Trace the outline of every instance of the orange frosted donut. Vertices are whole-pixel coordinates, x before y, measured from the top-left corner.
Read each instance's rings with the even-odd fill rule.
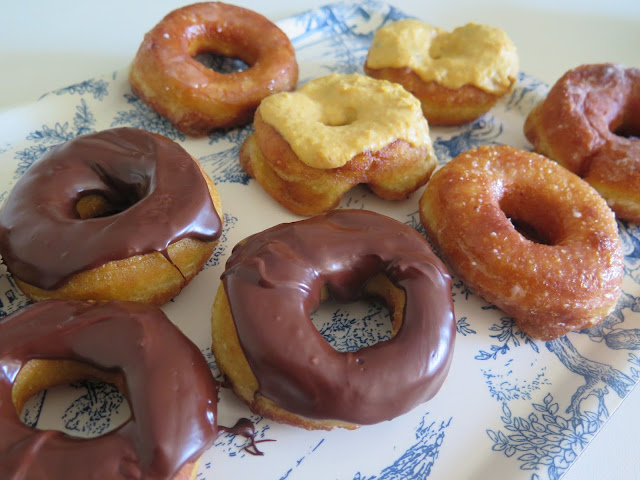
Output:
[[[372,77],[384,79],[401,84],[421,101],[424,114],[431,125],[457,125],[471,121],[485,113],[503,96],[510,91],[515,83],[518,71],[518,59],[515,46],[503,31],[494,27],[470,23],[449,32],[414,19],[404,19],[383,27],[376,32],[364,66],[365,72]]]
[[[298,68],[293,47],[287,36],[274,24],[258,13],[237,6],[216,2],[192,4],[171,12],[146,35],[133,62],[129,77],[133,90],[142,100],[186,134],[203,136],[213,128],[231,127],[249,122],[255,109],[263,98],[274,93],[294,89],[297,83]],[[247,70],[229,73],[219,73],[206,67],[194,58],[199,53],[213,53],[242,60],[250,66]]]
[[[196,275],[211,255],[221,232],[221,203],[216,188],[194,159],[178,144],[162,136],[131,128],[118,128],[78,137],[52,149],[29,169],[15,185],[0,211],[0,255],[21,290],[32,300],[55,298],[83,300],[127,300],[162,305],[178,294]]]
[[[295,92],[277,94],[263,100],[255,115],[254,133],[247,138],[240,151],[240,164],[272,197],[292,212],[303,215],[315,215],[334,208],[345,193],[357,184],[366,183],[372,191],[384,199],[403,199],[425,183],[437,164],[430,138],[428,125],[421,112],[419,102],[399,85],[356,74],[348,75],[333,74],[310,81]]]
[[[97,303],[55,300],[48,300],[24,308],[0,321],[0,478],[29,480],[42,479],[160,479],[187,480],[195,478],[201,454],[212,445],[218,435],[217,417],[218,385],[199,349],[173,325],[162,311],[154,307],[128,302]],[[19,416],[25,401],[39,391],[76,380],[89,378],[100,379],[118,386],[127,399],[131,409],[131,418],[118,428],[104,435],[88,439],[73,437],[58,431],[36,429],[23,424]]]
[[[596,324],[612,310],[620,294],[623,274],[623,260],[616,222],[613,214],[599,194],[583,180],[554,162],[537,154],[505,146],[476,148],[459,155],[433,175],[420,201],[420,216],[429,237],[452,268],[471,289],[515,318],[522,330],[535,337],[547,340]]]
[[[534,108],[527,118],[524,128],[525,134],[534,146],[535,150],[555,160],[587,181],[602,195],[619,218],[638,223],[640,219],[640,137],[640,69],[609,64],[582,65],[564,74],[551,89],[544,101]]]

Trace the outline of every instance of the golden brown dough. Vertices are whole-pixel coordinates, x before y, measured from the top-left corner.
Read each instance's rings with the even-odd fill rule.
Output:
[[[208,2],[185,6],[170,13],[146,35],[133,62],[129,77],[134,92],[148,105],[186,134],[200,136],[215,128],[227,128],[249,122],[256,108],[263,98],[274,93],[294,89],[297,83],[298,68],[293,47],[289,39],[277,26],[261,15],[245,8],[218,2]],[[250,66],[247,70],[230,73],[219,73],[202,65],[193,57],[206,52],[241,59]]]
[[[565,73],[550,90],[545,100],[535,107],[527,117],[524,128],[525,135],[532,143],[536,151],[549,157],[583,178],[595,188],[606,200],[618,218],[638,223],[640,219],[640,136],[640,69],[610,64],[581,65]]]
[[[596,191],[574,174],[548,159],[537,154],[505,146],[476,148],[459,155],[432,176],[420,201],[420,217],[429,237],[455,272],[470,288],[514,318],[522,330],[536,338],[548,340],[598,323],[613,309],[620,294],[623,275],[623,258],[614,215]]]

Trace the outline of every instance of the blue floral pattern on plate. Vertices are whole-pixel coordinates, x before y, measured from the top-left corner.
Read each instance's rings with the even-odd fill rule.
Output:
[[[362,480],[448,478],[558,479],[571,465],[640,377],[640,227],[620,222],[625,257],[625,288],[616,309],[601,325],[548,342],[535,341],[525,335],[510,318],[474,294],[459,280],[454,278],[453,290],[458,332],[452,369],[440,393],[430,402],[395,420],[353,431],[311,432],[277,424],[252,415],[226,388],[220,392],[220,423],[231,426],[239,417],[250,417],[255,422],[259,440],[276,440],[259,444],[264,456],[248,455],[244,438],[225,433],[204,456],[197,479],[230,478],[298,479],[331,478]],[[163,308],[171,318],[201,348],[216,377],[220,376],[210,349],[209,315],[219,278],[231,249],[240,239],[278,223],[299,219],[276,204],[238,165],[238,151],[252,126],[213,133],[199,140],[186,137],[141,102],[130,90],[125,69],[52,92],[28,107],[27,119],[14,129],[0,151],[0,202],[5,198],[13,182],[50,148],[79,135],[116,126],[133,126],[160,133],[182,144],[203,166],[216,183],[223,200],[225,227],[220,243],[206,267],[178,297]],[[294,43],[299,61],[301,83],[330,72],[360,72],[376,28],[405,16],[399,9],[374,1],[328,5],[278,22]],[[59,398],[44,391],[29,400],[22,415],[26,424],[43,427],[53,424],[72,435],[97,435],[125,421],[128,414],[122,396],[109,385],[78,381]],[[463,151],[480,145],[504,143],[531,149],[521,132],[524,117],[545,94],[548,86],[521,72],[515,89],[489,113],[472,123],[457,128],[433,128],[431,133],[440,166]],[[315,326],[336,349],[351,350],[389,337],[388,311],[376,303],[338,305],[314,318]],[[404,202],[385,202],[358,186],[343,199],[340,208],[366,208],[395,217],[424,234],[417,211],[418,192]],[[0,318],[29,303],[0,263]],[[0,113],[0,127],[14,125],[17,113]]]

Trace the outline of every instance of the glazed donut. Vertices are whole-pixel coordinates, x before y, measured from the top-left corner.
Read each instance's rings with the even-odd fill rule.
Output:
[[[233,127],[250,121],[255,110],[263,98],[274,93],[295,89],[298,77],[298,68],[293,47],[287,36],[274,24],[260,14],[237,6],[216,2],[192,4],[171,12],[145,36],[131,67],[129,78],[133,90],[144,102],[186,134],[200,136],[215,128]],[[201,53],[213,53],[240,59],[250,66],[247,70],[229,73],[219,73],[206,67],[193,57]]]
[[[419,102],[399,85],[366,77],[358,74],[344,75],[333,74],[310,81],[294,93],[279,93],[263,100],[255,115],[253,132],[241,146],[240,159],[242,167],[276,200],[292,212],[302,215],[320,214],[337,206],[342,196],[357,184],[366,183],[374,193],[385,199],[403,199],[426,183],[436,165],[436,159],[429,135],[428,125],[421,113]]]
[[[0,421],[0,478],[40,479],[138,479],[147,478],[186,479],[195,477],[200,456],[218,436],[217,421],[218,385],[199,349],[172,324],[162,311],[154,307],[128,302],[95,303],[58,300],[48,300],[24,308],[0,321]],[[22,423],[19,416],[25,401],[37,392],[59,384],[85,378],[98,378],[117,385],[128,400],[132,412],[129,420],[119,428],[99,437],[84,439],[69,436],[59,431],[34,429]]]
[[[234,391],[255,413],[275,420],[309,429],[354,428],[391,419],[408,411],[433,397],[444,382],[451,360],[455,331],[450,277],[445,267],[433,253],[424,238],[408,225],[370,211],[338,209],[323,215],[296,222],[279,225],[250,237],[236,247],[226,265],[212,311],[213,350],[219,367],[231,384]],[[339,352],[329,345],[313,325],[309,316],[328,294],[339,301],[351,301],[367,296],[379,296],[386,300],[393,319],[392,339],[352,352]]]
[[[120,299],[157,304],[168,302],[198,273],[211,254],[221,232],[220,199],[215,187],[193,158],[177,144],[164,137],[134,128],[120,128],[78,137],[51,150],[28,170],[11,191],[0,212],[0,255],[21,290],[32,300],[55,298],[86,300]]]
[[[580,66],[564,74],[550,90],[545,100],[536,106],[528,116],[524,128],[525,135],[532,143],[536,151],[545,155],[582,177],[602,195],[619,218],[640,223],[640,135],[640,69],[608,64]]]
[[[383,27],[376,32],[364,66],[364,71],[372,77],[384,79],[401,84],[421,101],[424,114],[431,125],[458,125],[474,120],[491,109],[497,101],[512,89],[517,77],[519,65],[516,49],[512,42],[502,30],[494,27],[471,23],[455,29],[450,33],[414,19],[404,19]]]
[[[429,237],[448,264],[467,286],[514,318],[524,332],[534,337],[549,340],[598,323],[613,309],[620,294],[623,274],[623,257],[614,215],[596,191],[578,177],[551,160],[537,154],[505,146],[488,146],[471,150],[460,155],[436,172],[428,184],[420,201],[420,217]]]

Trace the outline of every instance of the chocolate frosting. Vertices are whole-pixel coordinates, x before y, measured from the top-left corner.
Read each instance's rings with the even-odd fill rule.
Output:
[[[445,379],[451,360],[455,331],[450,277],[444,265],[433,253],[425,239],[412,228],[397,221],[373,212],[358,210],[337,210],[324,215],[297,222],[279,225],[250,237],[233,251],[222,277],[242,349],[259,384],[258,392],[286,410],[309,418],[334,419],[360,424],[368,424],[390,419],[406,412],[435,395]],[[319,306],[321,289],[327,285],[331,295],[338,301],[351,301],[361,298],[364,284],[377,273],[384,273],[398,287],[406,292],[406,301],[402,326],[393,338],[353,352],[339,352],[331,347],[312,324],[309,315]]]
[[[58,288],[75,273],[91,269],[111,261],[156,251],[165,254],[170,244],[187,237],[208,241],[216,240],[221,232],[221,223],[198,165],[182,147],[167,138],[134,128],[119,128],[79,137],[54,148],[28,170],[15,185],[0,212],[0,253],[10,272],[23,281],[43,289]],[[120,212],[112,215],[82,220],[75,207],[79,199],[90,194],[102,194]]]
[[[199,349],[180,332],[159,309],[137,303],[117,301],[101,304],[71,301],[47,300],[27,307],[0,321],[0,474],[0,478],[41,479],[45,478],[74,480],[97,479],[169,479],[187,462],[195,461],[217,438],[217,403],[218,385]],[[121,370],[126,382],[126,394],[132,411],[130,419],[120,427],[102,436],[91,439],[74,438],[58,431],[44,431],[30,428],[20,421],[11,397],[13,383],[24,363],[35,358],[78,360],[106,370]]]

